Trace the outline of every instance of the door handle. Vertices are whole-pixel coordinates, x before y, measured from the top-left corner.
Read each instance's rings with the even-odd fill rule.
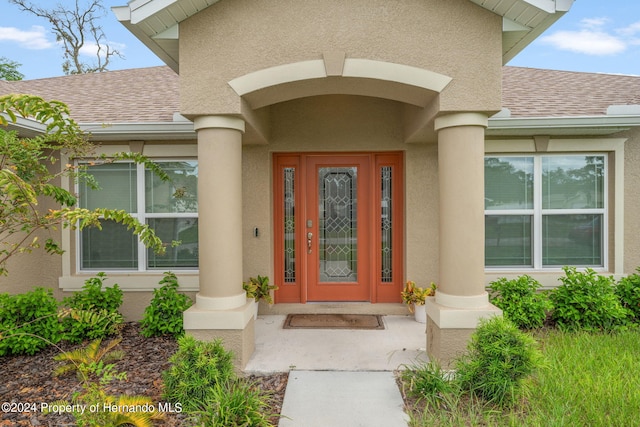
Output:
[[[312,254],[312,241],[313,233],[309,232],[307,234],[307,245],[309,255],[311,252]]]

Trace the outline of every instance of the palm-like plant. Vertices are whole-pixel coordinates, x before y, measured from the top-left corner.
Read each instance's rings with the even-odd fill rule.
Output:
[[[68,352],[64,352],[54,357],[55,361],[67,362],[54,370],[54,375],[58,376],[77,371],[80,376],[82,376],[82,371],[80,367],[100,362],[107,363],[113,362],[119,360],[124,356],[124,352],[120,350],[112,350],[121,342],[121,338],[116,338],[109,341],[106,346],[101,347],[102,339],[99,338],[91,342],[85,347]]]
[[[96,339],[83,348],[57,355],[54,359],[66,363],[55,369],[54,374],[61,375],[70,372],[76,371],[81,382],[83,391],[73,395],[72,402],[77,407],[92,408],[92,410],[79,410],[72,412],[78,426],[85,426],[116,427],[120,426],[153,427],[153,420],[163,419],[164,414],[155,407],[153,400],[145,396],[108,395],[104,387],[114,380],[121,380],[126,379],[126,372],[118,372],[112,362],[121,359],[124,355],[123,351],[113,349],[121,342],[121,338],[117,338],[108,342],[105,346],[101,346],[102,339]],[[57,401],[48,406],[61,405],[66,406],[70,403],[64,401]]]

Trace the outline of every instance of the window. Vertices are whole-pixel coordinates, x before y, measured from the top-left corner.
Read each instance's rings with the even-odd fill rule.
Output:
[[[165,243],[180,241],[177,247],[168,246],[165,255],[157,255],[152,250],[146,249],[126,227],[111,221],[103,221],[102,230],[88,228],[78,233],[79,265],[81,270],[135,270],[198,269],[198,219],[197,184],[198,166],[195,160],[156,161],[172,179],[164,182],[142,165],[131,163],[117,163],[89,166],[89,172],[100,186],[96,190],[84,183],[78,186],[80,207],[90,209],[101,208],[122,209],[137,217],[140,222],[147,223]]]
[[[605,247],[607,203],[607,156],[598,154],[575,155],[497,156],[485,156],[485,266],[490,267],[523,267],[534,268],[561,267],[566,265],[600,267],[605,267]]]

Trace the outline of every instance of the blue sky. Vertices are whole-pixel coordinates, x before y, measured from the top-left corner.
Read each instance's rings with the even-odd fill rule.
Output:
[[[507,65],[577,71],[640,75],[640,0],[576,0],[570,11],[533,43]],[[58,47],[46,21],[21,11],[6,0],[0,0],[0,57],[5,57],[22,64],[19,69],[28,80],[62,75],[62,50]],[[161,65],[161,61],[125,29],[116,19],[109,7],[125,5],[128,0],[103,0],[107,13],[100,22],[110,43],[119,49],[124,55],[125,59],[116,58],[112,63],[111,70]],[[72,0],[34,0],[38,5],[73,4]]]

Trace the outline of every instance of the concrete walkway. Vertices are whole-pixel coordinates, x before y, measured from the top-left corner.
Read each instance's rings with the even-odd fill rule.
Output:
[[[279,427],[313,427],[317,426],[350,427],[358,426],[377,427],[407,426],[408,417],[403,410],[403,401],[395,381],[393,370],[401,369],[405,366],[428,361],[424,349],[426,344],[425,325],[415,322],[412,316],[384,316],[385,330],[339,330],[281,329],[286,316],[282,315],[258,316],[255,329],[256,349],[244,372],[260,374],[290,371]]]
[[[382,371],[376,372],[360,371],[356,372],[334,371],[295,371],[290,372],[282,413],[285,418],[281,418],[279,427],[403,427],[407,427],[408,417],[403,410],[403,400],[395,381],[394,373]]]

